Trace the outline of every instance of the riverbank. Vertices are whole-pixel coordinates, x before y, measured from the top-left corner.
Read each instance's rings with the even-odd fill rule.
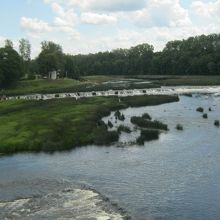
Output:
[[[118,97],[97,97],[77,100],[69,98],[65,99],[58,99],[43,101],[31,101],[17,100],[4,102],[0,103],[0,153],[2,154],[19,152],[24,151],[36,152],[41,151],[51,152],[55,151],[72,149],[72,148],[91,144],[102,145],[108,145],[118,140],[118,133],[110,132],[98,123],[101,118],[110,114],[111,111],[133,107],[153,105],[157,105],[165,103],[174,102],[179,100],[177,96],[139,96],[137,97],[122,97],[119,102]]]
[[[48,80],[50,79],[28,80],[24,80],[20,81],[8,88],[4,89],[0,91],[0,96],[18,96],[30,94],[37,94],[60,93],[67,93],[82,92],[105,91],[112,89],[116,90],[125,89],[131,89],[154,88],[159,86],[154,84],[148,81],[144,82],[143,80],[139,79],[129,79],[122,76],[115,77],[111,76],[90,76],[84,77],[78,80],[68,79]]]

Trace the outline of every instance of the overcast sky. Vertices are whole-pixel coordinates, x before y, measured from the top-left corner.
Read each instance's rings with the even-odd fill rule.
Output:
[[[51,40],[62,45],[65,52],[73,54],[84,53],[90,53],[118,48],[127,48],[142,43],[148,43],[153,45],[157,51],[162,49],[168,40],[181,39],[200,34],[220,33],[220,0],[201,0],[197,1],[187,0],[0,0],[0,43],[1,47],[6,37],[13,40],[16,48],[20,38],[28,38],[32,44],[32,57],[36,56],[40,50],[40,42],[44,40]]]

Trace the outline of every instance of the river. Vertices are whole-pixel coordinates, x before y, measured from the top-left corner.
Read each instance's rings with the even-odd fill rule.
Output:
[[[184,220],[188,219],[199,220],[216,220],[220,218],[220,128],[214,127],[214,120],[220,119],[220,96],[198,94],[191,97],[181,96],[179,102],[150,107],[130,108],[122,111],[126,118],[124,124],[129,125],[130,116],[137,116],[147,112],[154,118],[168,124],[170,131],[162,133],[159,140],[145,143],[145,146],[129,146],[119,147],[115,146],[107,147],[87,146],[67,152],[48,154],[41,153],[37,154],[18,154],[11,156],[0,156],[0,219],[50,219],[111,220],[122,219],[126,216],[135,220]],[[199,106],[203,107],[208,115],[208,119],[204,119],[201,114],[195,110]],[[178,131],[174,128],[179,122],[184,126],[184,131]],[[126,138],[127,134],[123,134],[121,138],[122,143]],[[207,111],[210,106],[212,111]],[[133,133],[128,138],[133,138]]]

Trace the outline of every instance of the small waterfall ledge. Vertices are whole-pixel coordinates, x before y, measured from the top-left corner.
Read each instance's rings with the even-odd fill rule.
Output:
[[[34,94],[17,96],[5,97],[4,100],[15,100],[19,99],[26,100],[45,100],[54,99],[73,98],[78,99],[82,98],[101,97],[115,96],[118,97],[134,96],[149,95],[180,95],[196,93],[199,94],[213,94],[219,97],[220,93],[220,86],[179,86],[177,87],[166,87],[146,89],[142,89],[122,90],[114,90],[102,91],[84,92],[66,93],[44,94]]]

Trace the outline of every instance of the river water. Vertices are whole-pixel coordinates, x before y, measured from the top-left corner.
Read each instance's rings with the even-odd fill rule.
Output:
[[[170,131],[162,133],[159,140],[145,143],[145,146],[131,146],[119,147],[115,146],[107,147],[101,147],[91,146],[79,148],[69,152],[49,154],[19,154],[12,156],[0,157],[0,219],[57,219],[104,220],[130,218],[136,220],[170,220],[174,219],[183,220],[187,219],[200,220],[216,220],[220,218],[220,128],[214,127],[214,120],[220,119],[220,97],[212,95],[193,95],[193,97],[181,96],[179,102],[150,107],[136,108],[130,108],[122,111],[126,118],[124,124],[129,125],[129,118],[134,115],[141,115],[147,112],[154,118],[168,124]],[[203,107],[208,114],[208,119],[203,119],[202,114],[195,111],[198,106]],[[184,131],[178,131],[174,128],[179,122],[184,126]],[[126,140],[126,134],[122,134],[121,141]],[[129,138],[135,137],[135,132],[130,134]],[[212,111],[208,112],[210,106]]]

